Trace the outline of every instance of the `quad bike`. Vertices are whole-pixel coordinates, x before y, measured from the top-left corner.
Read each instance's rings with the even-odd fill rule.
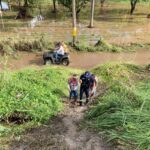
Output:
[[[69,53],[66,53],[57,60],[56,59],[54,53],[55,52],[45,52],[43,55],[44,65],[59,64],[63,64],[61,65],[68,66],[70,64],[69,55]]]

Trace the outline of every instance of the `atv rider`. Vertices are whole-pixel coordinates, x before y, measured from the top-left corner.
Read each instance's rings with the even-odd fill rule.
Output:
[[[71,102],[71,99],[74,99],[72,102],[74,105],[77,100],[78,96],[78,81],[77,76],[78,75],[74,74],[73,75],[69,80],[69,82],[68,80],[70,94],[69,99]]]
[[[89,101],[90,92],[89,94],[90,90],[90,87],[91,73],[88,71],[85,72],[85,73],[80,76],[80,84],[81,82],[80,91],[80,106],[82,106],[83,93],[84,94],[85,92],[86,98],[86,105]]]
[[[61,42],[60,42],[56,44],[56,47],[54,51],[54,56],[56,59],[56,61],[59,61],[62,56],[63,56],[65,52]]]

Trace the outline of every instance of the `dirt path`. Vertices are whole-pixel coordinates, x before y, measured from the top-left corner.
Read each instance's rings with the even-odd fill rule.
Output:
[[[105,52],[97,53],[92,53],[74,52],[70,54],[71,61],[70,66],[70,67],[82,69],[88,69],[92,68],[97,65],[102,64],[109,62],[116,61],[129,62],[134,63],[140,65],[149,64],[150,62],[150,50],[142,50],[140,51],[124,53],[103,53]],[[7,66],[12,70],[18,70],[27,67],[33,66],[37,66],[41,67],[43,66],[42,53],[35,54],[35,53],[18,52],[17,55],[17,59],[12,59],[8,61],[8,65]],[[4,61],[0,61],[3,62],[3,63],[0,63],[0,71],[4,70],[3,69],[3,68]]]
[[[113,150],[113,145],[109,143],[107,143],[105,139],[99,134],[95,132],[95,133],[86,128],[81,127],[81,122],[83,121],[85,113],[89,108],[90,105],[86,106],[78,107],[80,106],[75,106],[73,107],[68,104],[68,100],[66,98],[64,101],[65,109],[65,111],[61,113],[56,117],[55,117],[48,122],[47,125],[44,125],[38,128],[32,129],[28,131],[22,135],[18,138],[16,137],[13,142],[12,140],[11,149],[14,150]],[[101,95],[105,92],[106,88],[103,87],[105,86],[99,86],[102,87],[100,92],[96,96]]]
[[[46,126],[41,126],[43,127],[33,129],[29,131],[23,135],[20,136],[19,140],[14,140],[12,146],[12,150],[63,150],[111,150],[113,149],[111,144],[106,143],[102,137],[98,134],[88,131],[90,130],[80,128],[79,125],[83,118],[86,110],[87,110],[87,107],[76,107],[72,108],[67,106],[66,104],[66,109],[64,113],[59,115],[55,118],[48,122]]]

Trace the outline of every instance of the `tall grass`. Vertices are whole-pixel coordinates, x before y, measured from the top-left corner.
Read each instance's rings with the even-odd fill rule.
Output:
[[[149,107],[150,103],[150,79],[148,75],[145,74],[143,69],[133,65],[119,64],[107,64],[109,65],[104,65],[93,70],[102,79],[109,84],[109,90],[105,94],[105,95],[99,98],[99,103],[87,113],[86,122],[90,127],[95,128],[99,131],[103,131],[107,135],[109,139],[117,142],[119,149],[133,149],[146,150],[150,149],[150,132],[149,128],[150,124],[150,111]]]
[[[58,112],[62,110],[63,108],[62,98],[68,96],[68,90],[67,81],[69,76],[74,72],[78,72],[78,70],[67,69],[59,67],[50,67],[52,68],[47,68],[40,70],[32,69],[28,69],[21,71],[12,73],[8,72],[7,71],[0,74],[0,122],[2,126],[1,125],[0,128],[0,134],[1,134],[6,130],[3,126],[5,124],[9,125],[11,129],[11,124],[23,124],[27,122],[32,122],[36,124],[41,123],[45,123],[50,117],[55,116]]]

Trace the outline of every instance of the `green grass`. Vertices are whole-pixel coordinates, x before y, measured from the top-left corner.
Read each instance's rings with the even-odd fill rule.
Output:
[[[13,38],[1,39],[0,42],[0,52],[3,53],[8,54],[12,54],[13,52],[20,51],[28,51],[26,52],[41,51],[46,49],[50,50],[54,49],[54,43],[50,42],[48,38],[46,36],[40,35],[32,39],[22,38],[23,39],[17,38]]]
[[[8,134],[6,133],[10,132],[14,132],[16,133],[23,129],[20,127],[27,127],[30,125],[36,125],[39,123],[44,123],[51,117],[56,115],[59,111],[63,110],[62,98],[68,96],[68,87],[67,85],[68,77],[73,73],[81,72],[77,70],[74,70],[61,67],[50,67],[52,68],[47,68],[39,70],[33,69],[27,69],[17,72],[10,73],[6,71],[0,74],[0,135]],[[14,124],[16,124],[23,124],[20,126]]]
[[[109,44],[109,43],[103,40],[99,43],[101,44],[97,44],[97,46],[93,45],[88,45],[87,43],[83,44],[81,44],[82,42],[78,44],[76,44],[74,48],[76,48],[74,49],[78,51],[89,52],[118,52],[125,51],[125,49],[123,49],[123,48],[116,45]]]
[[[102,132],[111,140],[117,142],[118,148],[123,149],[127,149],[150,150],[150,132],[149,128],[150,124],[150,111],[149,107],[150,103],[150,77],[146,74],[144,69],[137,66],[126,64],[106,64],[108,65],[103,65],[93,70],[101,79],[109,85],[109,89],[103,96],[99,98],[99,103],[87,113],[86,118],[86,122],[89,127],[94,128],[100,132]]]

